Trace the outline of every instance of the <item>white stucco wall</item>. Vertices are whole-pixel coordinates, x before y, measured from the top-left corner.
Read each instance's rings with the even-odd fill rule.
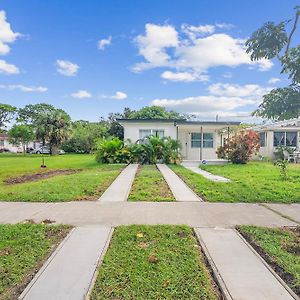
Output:
[[[177,138],[176,127],[173,122],[168,123],[164,122],[155,122],[127,123],[125,122],[120,124],[124,127],[124,141],[129,140],[131,140],[131,142],[135,142],[140,138],[139,133],[140,130],[154,129],[155,130],[164,130],[164,136],[167,137],[172,137],[170,138],[175,139]]]

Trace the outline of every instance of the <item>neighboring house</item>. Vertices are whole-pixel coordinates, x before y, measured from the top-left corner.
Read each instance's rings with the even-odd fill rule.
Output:
[[[23,150],[22,146],[17,144],[13,144],[9,142],[9,136],[6,134],[0,133],[0,152],[4,150],[6,151],[18,153],[23,152]],[[28,143],[27,148],[30,149],[36,149],[40,147],[41,145],[41,143],[37,141],[33,141],[33,142]]]
[[[293,147],[291,148],[300,149],[300,118],[296,119],[293,119],[285,121],[276,122],[271,124],[258,125],[251,128],[259,134],[260,138],[261,147],[259,151],[259,154],[265,157],[269,157],[274,158],[274,153],[277,147],[282,146]]]
[[[182,146],[181,153],[184,160],[202,161],[203,160],[213,160],[217,159],[217,153],[216,155],[217,148],[223,144],[229,133],[231,127],[234,127],[240,124],[240,122],[205,122],[168,119],[120,119],[116,120],[124,127],[124,141],[129,140],[135,142],[147,136],[152,135],[163,137],[169,137],[180,141]]]

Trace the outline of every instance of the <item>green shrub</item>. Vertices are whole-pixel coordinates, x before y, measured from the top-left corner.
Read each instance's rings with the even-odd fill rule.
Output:
[[[180,146],[179,142],[170,138],[161,138],[154,136],[149,136],[135,143],[131,143],[130,141],[126,144],[118,138],[111,138],[98,140],[96,148],[96,160],[100,163],[137,163],[144,164],[167,163],[176,163],[180,160],[180,156],[179,152]]]

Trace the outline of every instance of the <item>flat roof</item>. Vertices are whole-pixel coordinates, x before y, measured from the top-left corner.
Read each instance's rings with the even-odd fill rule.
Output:
[[[118,122],[131,123],[144,123],[154,122],[175,123],[179,125],[240,125],[241,123],[242,122],[227,121],[229,122],[205,121],[191,121],[184,119],[117,119]]]

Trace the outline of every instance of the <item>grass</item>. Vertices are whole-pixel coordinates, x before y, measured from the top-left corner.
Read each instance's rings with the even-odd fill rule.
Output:
[[[0,200],[5,201],[30,201],[51,202],[81,200],[94,200],[100,197],[100,196],[116,177],[124,166],[120,165],[101,165],[97,163],[92,155],[74,155],[48,156],[45,158],[46,170],[67,169],[80,169],[83,171],[70,175],[61,175],[33,182],[28,182],[11,185],[6,185],[3,181],[8,178],[29,174],[41,172],[40,167],[42,161],[40,156],[36,155],[29,155],[24,157],[20,155],[9,155],[5,154],[0,156]]]
[[[114,299],[125,300],[134,299],[139,300],[150,299],[187,299],[191,300],[196,299],[218,299],[218,294],[209,272],[206,267],[196,239],[191,228],[184,226],[169,226],[165,225],[147,226],[134,225],[132,226],[122,226],[117,228],[114,233],[108,250],[105,256],[92,292],[91,299]]]
[[[175,201],[175,199],[167,184],[164,179],[162,175],[155,165],[143,165],[138,167],[139,168],[134,181],[128,200],[131,201]]]
[[[0,299],[16,299],[35,274],[40,268],[45,260],[54,250],[62,239],[66,236],[70,229],[70,227],[64,226],[52,226],[40,224],[18,224],[16,225],[0,225]]]
[[[242,234],[265,259],[282,278],[294,291],[300,297],[300,227],[292,229],[290,228],[267,228],[252,226],[240,226],[238,229]]]
[[[210,202],[262,202],[285,203],[300,203],[300,164],[288,164],[288,180],[282,180],[280,176],[280,172],[279,168],[268,162],[256,162],[252,161],[245,165],[238,165],[230,164],[222,166],[212,165],[203,166],[202,168],[214,174],[223,176],[232,180],[232,182],[226,183],[214,182],[181,166],[175,165],[170,166],[198,195]]]

